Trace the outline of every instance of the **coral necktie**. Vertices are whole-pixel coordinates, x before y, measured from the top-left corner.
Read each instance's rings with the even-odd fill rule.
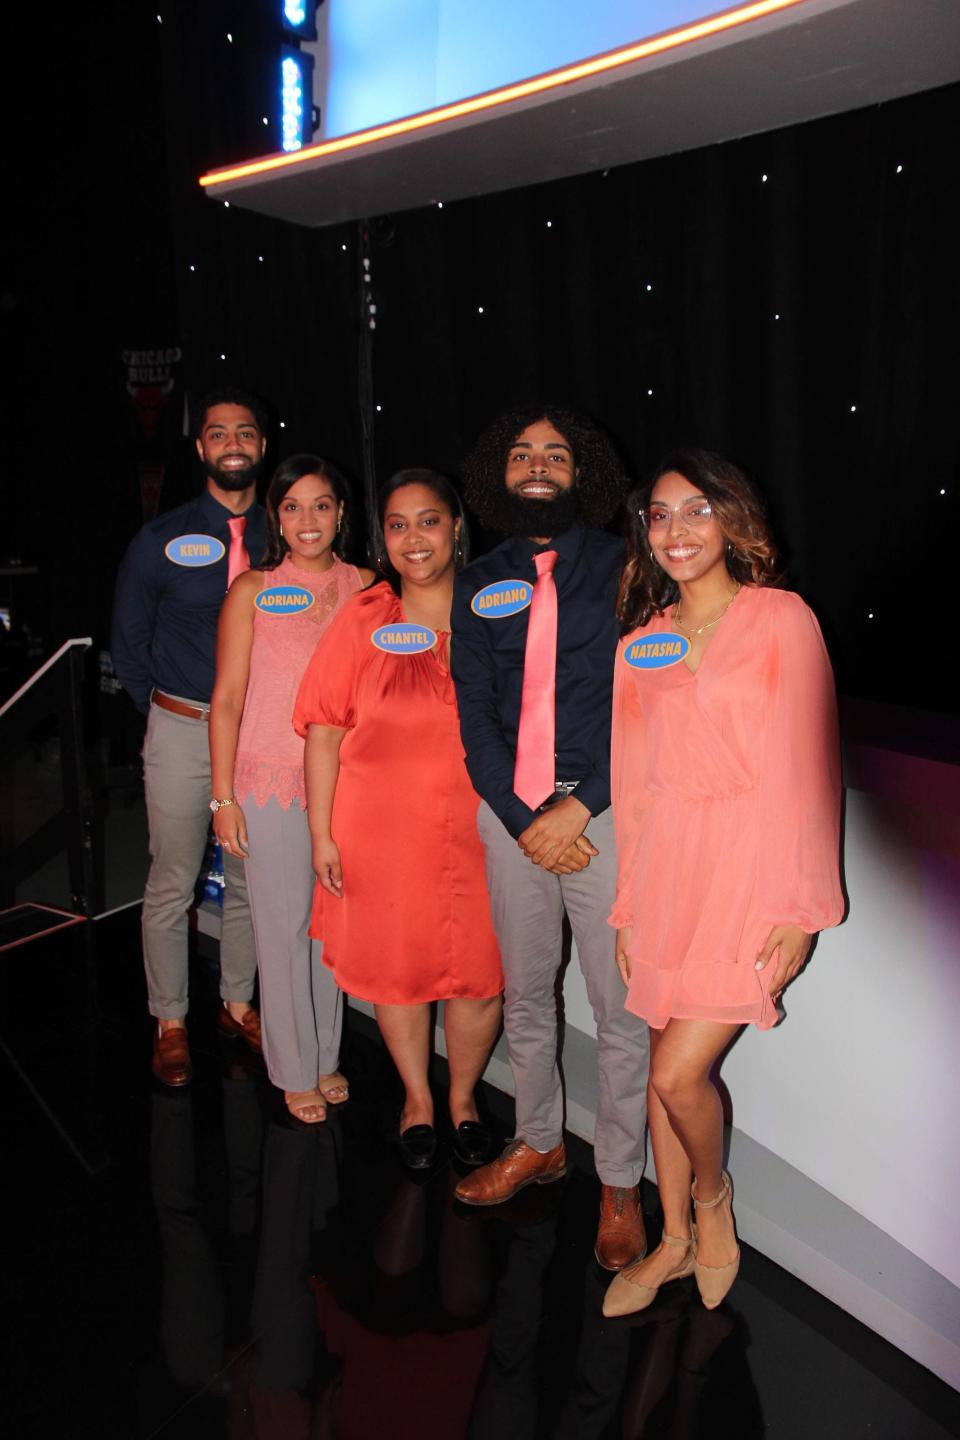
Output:
[[[547,550],[534,555],[537,574],[530,610],[525,652],[521,705],[514,777],[514,793],[532,809],[536,809],[555,789],[555,693],[557,626],[557,596],[553,573],[557,558],[557,551]]]
[[[247,521],[245,516],[227,519],[231,537],[228,561],[228,590],[236,577],[250,568],[250,558],[244,542],[244,537]]]

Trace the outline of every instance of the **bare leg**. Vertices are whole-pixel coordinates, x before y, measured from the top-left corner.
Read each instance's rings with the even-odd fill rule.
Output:
[[[740,1028],[709,1021],[672,1019],[660,1034],[651,1066],[650,1087],[660,1105],[696,1179],[696,1195],[701,1200],[711,1200],[720,1192],[722,1171],[722,1109],[719,1096],[709,1077],[713,1064]],[[712,1210],[698,1210],[698,1260],[706,1266],[721,1267],[736,1258],[736,1242],[728,1207],[722,1206]],[[682,1212],[689,1216],[689,1201],[681,1198],[680,1185],[687,1186],[689,1173],[679,1163],[676,1150],[668,1144],[665,1156],[667,1196],[660,1175],[661,1158],[654,1138],[654,1151],[666,1217],[668,1210],[675,1224],[683,1204],[688,1208]]]
[[[416,1124],[433,1124],[433,1101],[428,1077],[431,1025],[430,1007],[426,1004],[412,1005],[378,1005],[374,1007],[379,1028],[405,1088],[405,1101],[400,1121],[401,1132]]]
[[[444,1023],[450,1079],[449,1100],[451,1118],[455,1127],[465,1120],[478,1120],[475,1098],[475,1088],[485,1068],[500,1025],[502,1003],[499,995],[485,999],[450,999],[445,1002]]]

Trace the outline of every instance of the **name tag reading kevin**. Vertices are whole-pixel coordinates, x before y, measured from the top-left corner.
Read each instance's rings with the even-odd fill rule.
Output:
[[[529,607],[533,593],[533,586],[529,582],[519,579],[506,579],[487,586],[476,593],[471,602],[471,609],[478,615],[486,619],[499,619],[515,614]]]
[[[275,586],[262,589],[256,597],[255,602],[257,609],[272,616],[288,616],[301,614],[310,609],[315,602],[315,596],[307,589],[297,586]]]
[[[432,650],[438,638],[431,628],[410,623],[398,623],[376,629],[371,636],[371,642],[377,648],[390,654],[410,655]]]
[[[202,534],[187,534],[175,538],[166,544],[164,552],[167,558],[177,565],[193,568],[207,566],[215,563],[221,559],[225,553],[225,546],[220,540],[213,536]]]
[[[685,637],[674,632],[662,632],[630,642],[624,650],[624,660],[631,667],[643,670],[651,670],[667,668],[682,661],[690,648],[689,642]]]

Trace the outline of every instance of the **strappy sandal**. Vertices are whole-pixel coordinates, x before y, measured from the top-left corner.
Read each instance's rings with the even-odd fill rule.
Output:
[[[307,1092],[284,1092],[284,1098],[288,1111],[293,1118],[304,1124],[316,1124],[325,1121],[327,1116],[327,1108],[324,1098],[318,1088]]]
[[[740,1262],[740,1248],[737,1244],[737,1253],[732,1261],[720,1267],[707,1266],[696,1260],[694,1268],[696,1283],[705,1307],[710,1310],[717,1308],[731,1288],[737,1275]],[[696,1181],[691,1188],[691,1194],[695,1208],[701,1210],[711,1209],[726,1203],[735,1238],[736,1233],[732,1210],[732,1184],[728,1173],[723,1170],[720,1191],[711,1201],[701,1201],[695,1195]]]
[[[320,1076],[318,1080],[318,1089],[327,1103],[336,1106],[347,1102],[350,1097],[349,1084],[346,1078],[339,1072],[333,1072],[329,1074]]]
[[[602,1310],[605,1317],[615,1317],[639,1312],[651,1305],[661,1286],[649,1286],[632,1277],[642,1261],[628,1267],[615,1277],[605,1294]],[[660,1285],[689,1276],[694,1270],[696,1251],[694,1238],[675,1237],[664,1233],[661,1237],[661,1244],[673,1247],[684,1252],[678,1259],[676,1268],[661,1281]]]

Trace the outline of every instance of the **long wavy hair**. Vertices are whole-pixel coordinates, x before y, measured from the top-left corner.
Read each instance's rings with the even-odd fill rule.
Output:
[[[455,568],[459,570],[468,562],[470,555],[469,531],[462,501],[454,485],[446,476],[427,468],[413,467],[398,471],[385,482],[378,491],[373,538],[374,560],[379,571],[396,593],[400,593],[400,578],[388,557],[383,524],[383,520],[389,500],[396,491],[408,485],[419,484],[429,489],[460,525],[459,535],[455,548]]]
[[[586,525],[601,528],[612,518],[628,489],[629,480],[611,441],[592,421],[565,407],[549,403],[528,405],[502,413],[481,434],[464,460],[461,469],[466,503],[485,527],[499,534],[505,530],[505,473],[510,448],[527,427],[545,418],[569,442],[577,470],[576,491],[580,516]]]
[[[343,506],[339,529],[331,548],[340,559],[348,550],[351,536],[350,525],[352,501],[352,492],[348,481],[332,463],[314,454],[299,454],[284,460],[276,469],[269,484],[265,500],[267,541],[263,560],[259,568],[267,571],[276,569],[289,552],[289,546],[281,533],[279,506],[289,490],[298,481],[310,475],[328,480],[338,503]]]
[[[618,593],[616,610],[623,634],[645,624],[655,615],[660,615],[679,598],[679,586],[655,561],[640,513],[648,506],[657,482],[668,473],[679,473],[691,486],[694,492],[707,498],[727,544],[726,563],[729,576],[740,584],[767,586],[781,583],[778,555],[760,495],[740,469],[720,455],[690,447],[667,454],[648,483],[632,492],[627,501],[627,555]]]

